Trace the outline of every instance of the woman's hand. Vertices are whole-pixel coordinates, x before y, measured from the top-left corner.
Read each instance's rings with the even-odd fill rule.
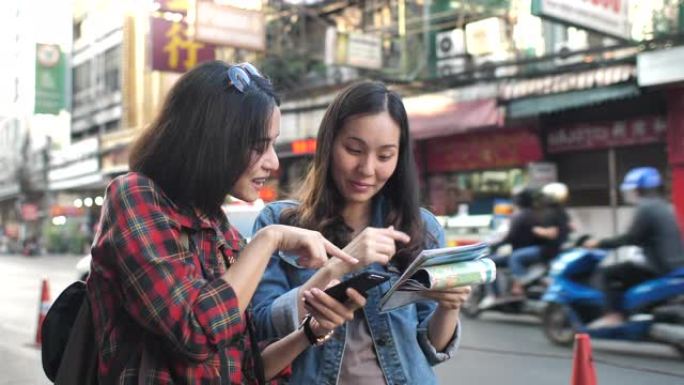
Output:
[[[353,320],[355,311],[366,305],[366,300],[362,295],[352,288],[345,290],[349,300],[344,303],[340,303],[335,299],[326,294],[323,290],[316,288],[304,291],[303,295],[305,309],[313,316],[311,324],[311,329],[316,336],[322,336],[335,329],[346,322]],[[340,282],[336,280],[332,280],[328,286],[329,287]]]
[[[392,225],[386,228],[381,228],[367,227],[360,233],[343,249],[347,254],[355,256],[361,262],[357,265],[352,267],[353,270],[362,268],[376,262],[385,265],[389,262],[396,252],[396,242],[406,243],[410,242],[410,236],[403,232],[394,229]]]
[[[285,225],[269,225],[260,230],[269,234],[275,238],[275,245],[276,249],[290,252],[299,256],[298,262],[301,266],[309,268],[318,268],[324,265],[328,260],[328,255],[338,258],[348,264],[354,265],[358,264],[358,260],[336,246],[322,236],[319,232]]]
[[[471,286],[464,286],[462,287],[458,287],[446,290],[434,291],[426,291],[422,293],[430,299],[438,302],[438,306],[443,310],[459,310],[469,297],[471,292]]]
[[[428,329],[428,335],[431,342],[438,352],[443,352],[453,338],[456,328],[459,323],[460,309],[470,295],[471,291],[471,286],[465,286],[446,290],[436,291],[427,291],[422,293],[427,297],[439,303],[429,322]]]

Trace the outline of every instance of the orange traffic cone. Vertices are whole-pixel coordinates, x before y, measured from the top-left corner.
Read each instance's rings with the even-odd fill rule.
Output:
[[[44,278],[42,281],[41,294],[39,309],[38,324],[37,330],[35,338],[35,345],[40,346],[42,342],[42,337],[41,339],[42,331],[42,325],[51,304],[50,301],[50,293],[48,281]]]
[[[574,351],[573,366],[570,385],[596,385],[597,383],[592,354],[591,344],[589,335],[582,333],[575,334],[575,342]]]

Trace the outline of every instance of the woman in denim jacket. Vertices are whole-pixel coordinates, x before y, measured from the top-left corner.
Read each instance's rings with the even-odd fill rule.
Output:
[[[410,141],[407,116],[401,98],[379,82],[362,82],[351,86],[336,97],[325,114],[318,135],[316,152],[313,165],[299,193],[299,201],[280,201],[268,205],[256,220],[255,230],[271,224],[288,224],[316,230],[362,262],[354,266],[332,259],[319,270],[300,267],[294,254],[274,253],[252,301],[258,336],[265,340],[282,337],[315,319],[323,330],[335,328],[329,326],[340,323],[341,304],[324,293],[323,289],[350,274],[362,270],[392,273],[392,279],[368,291],[367,305],[336,330],[332,337],[323,343],[324,336],[309,332],[311,347],[293,362],[291,383],[298,384],[429,384],[437,382],[432,366],[450,358],[455,352],[460,336],[459,309],[471,291],[469,287],[431,294],[430,298],[383,314],[379,312],[379,299],[422,249],[444,247],[444,232],[432,214],[418,207],[417,180]]]

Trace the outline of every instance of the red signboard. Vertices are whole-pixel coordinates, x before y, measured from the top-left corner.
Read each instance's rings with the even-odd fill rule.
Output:
[[[316,139],[310,138],[312,139],[304,139],[296,140],[291,143],[291,150],[293,154],[301,155],[302,154],[314,154],[316,149]]]
[[[76,217],[85,215],[85,210],[83,207],[79,207],[58,205],[52,205],[50,208],[50,216],[53,217],[59,216]]]
[[[213,60],[215,57],[215,46],[210,44],[197,42],[187,37],[187,24],[184,22],[174,22],[161,18],[151,18],[152,54],[152,69],[162,71],[185,72],[200,63]]]
[[[28,204],[22,204],[21,207],[21,211],[22,217],[24,221],[34,221],[38,219],[39,215],[39,210],[37,205],[36,204],[32,204],[26,203]]]
[[[539,140],[535,133],[525,130],[513,130],[500,132],[465,134],[427,140],[425,144],[426,148],[425,154],[426,166],[428,173],[511,167],[519,166],[542,159],[542,152]]]
[[[669,163],[672,165],[677,165],[684,166],[684,90],[677,90],[671,92],[668,96],[668,145]]]
[[[684,166],[672,166],[672,193],[671,197],[677,217],[680,229],[684,234]]]
[[[640,118],[627,120],[590,123],[586,123],[570,126],[550,128],[547,135],[547,152],[552,153],[558,153],[572,151],[602,149],[613,147],[627,146],[651,143],[664,142],[667,129],[665,118],[658,116],[648,116]]]

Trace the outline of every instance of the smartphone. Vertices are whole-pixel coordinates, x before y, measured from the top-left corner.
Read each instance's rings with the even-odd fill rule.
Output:
[[[365,297],[368,290],[388,280],[390,276],[382,273],[367,271],[365,271],[325,290],[325,293],[342,303],[347,301],[348,297],[345,290],[350,287],[357,291]]]

